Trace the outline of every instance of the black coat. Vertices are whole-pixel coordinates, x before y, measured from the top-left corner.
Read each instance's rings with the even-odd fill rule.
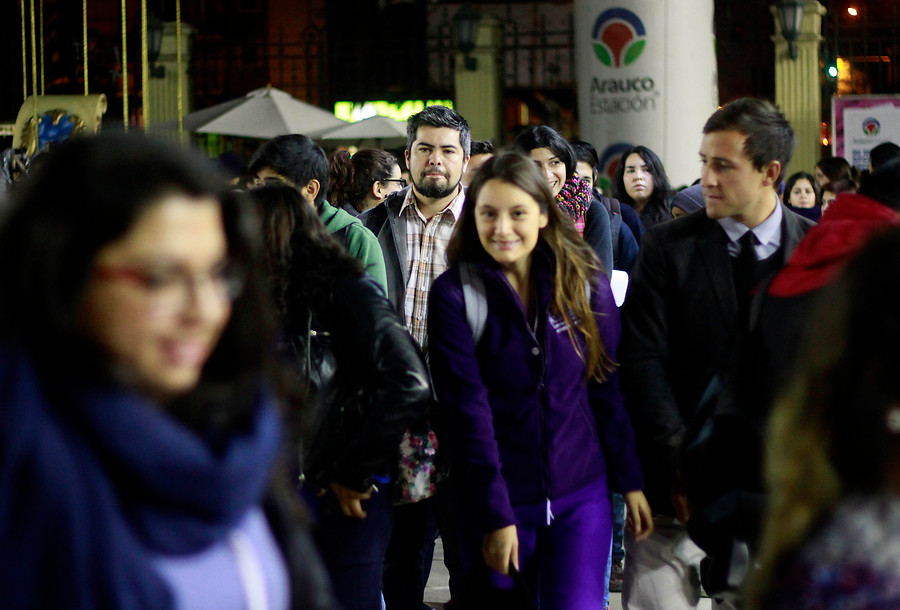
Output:
[[[673,514],[669,493],[676,481],[678,462],[687,426],[691,423],[702,395],[711,380],[727,363],[738,318],[738,303],[727,246],[728,237],[717,221],[708,218],[703,210],[656,226],[644,233],[638,261],[633,270],[627,297],[623,307],[623,337],[620,353],[622,384],[628,410],[632,420],[647,485],[645,489],[655,513]],[[787,260],[796,245],[813,224],[783,207],[782,238],[783,260]]]
[[[303,453],[303,474],[308,482],[324,488],[332,481],[361,492],[368,490],[375,475],[388,474],[397,458],[398,445],[404,430],[424,418],[431,396],[430,384],[423,360],[417,347],[378,285],[366,275],[347,275],[335,279],[329,302],[316,304],[313,312],[299,312],[292,316],[295,326],[302,319],[307,331],[292,333],[292,348],[311,390],[312,416],[306,426],[312,433],[307,436]]]

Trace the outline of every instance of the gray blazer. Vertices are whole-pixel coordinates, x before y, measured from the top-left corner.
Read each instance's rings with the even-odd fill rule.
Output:
[[[402,317],[407,283],[409,278],[409,262],[407,256],[407,244],[406,223],[400,216],[400,211],[410,186],[389,195],[384,202],[360,215],[359,219],[371,231],[375,234],[384,256],[389,300]]]

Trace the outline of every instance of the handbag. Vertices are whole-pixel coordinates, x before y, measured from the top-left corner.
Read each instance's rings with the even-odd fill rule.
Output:
[[[394,504],[406,504],[415,503],[431,497],[435,494],[439,472],[437,460],[438,440],[434,430],[427,418],[420,424],[407,429],[404,433],[399,446],[398,468],[393,487]]]
[[[338,363],[334,351],[333,338],[328,331],[314,329],[313,315],[309,311],[304,338],[293,337],[289,349],[303,374],[303,379],[306,388],[305,405],[300,423],[302,432],[298,445],[299,483],[320,490],[327,489],[332,479],[339,456],[350,440],[351,432],[358,429],[364,413],[365,397],[360,388],[349,391],[337,382]]]

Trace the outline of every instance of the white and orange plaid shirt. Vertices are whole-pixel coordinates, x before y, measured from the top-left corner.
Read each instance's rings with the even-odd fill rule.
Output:
[[[446,251],[450,238],[462,211],[465,197],[465,189],[461,187],[459,193],[445,209],[426,220],[420,211],[412,189],[409,189],[399,214],[406,224],[407,242],[407,259],[409,263],[409,271],[404,304],[404,321],[410,333],[424,352],[427,348],[427,301],[431,285],[436,278],[447,269]]]

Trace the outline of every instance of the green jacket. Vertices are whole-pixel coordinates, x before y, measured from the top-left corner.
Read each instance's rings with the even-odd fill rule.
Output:
[[[319,207],[320,218],[330,233],[335,234],[344,245],[352,256],[363,262],[365,271],[378,282],[386,294],[387,288],[386,270],[381,248],[374,234],[357,219],[345,211],[331,206],[327,201],[323,200]]]

